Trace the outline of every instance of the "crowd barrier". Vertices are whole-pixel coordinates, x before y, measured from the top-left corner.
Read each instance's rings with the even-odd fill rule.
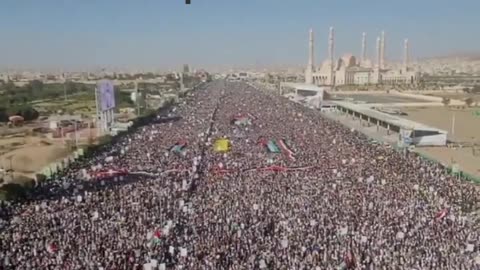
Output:
[[[423,160],[427,160],[429,162],[441,165],[443,167],[447,170],[447,172],[451,174],[459,177],[464,180],[475,184],[479,184],[480,186],[480,177],[476,176],[461,170],[455,171],[452,166],[447,165],[441,162],[433,157],[426,154],[425,153],[415,152],[418,156],[420,156]],[[404,149],[396,146],[395,148],[399,151],[404,151]]]
[[[78,159],[84,156],[85,152],[86,151],[82,148],[76,149],[73,153],[61,160],[54,162],[50,164],[45,167],[40,172],[41,177],[37,175],[37,179],[36,179],[38,182],[40,177],[45,178],[49,178],[56,173],[66,168],[72,163],[76,161]]]
[[[84,148],[80,148],[75,151],[70,155],[62,160],[53,162],[48,165],[41,170],[36,174],[36,181],[40,181],[51,178],[51,177],[65,169],[71,164],[81,158],[90,155],[103,146],[112,142],[124,135],[124,134],[141,126],[145,125],[149,123],[156,117],[157,113],[161,113],[169,109],[173,105],[179,101],[179,99],[174,100],[165,100],[162,104],[157,110],[146,115],[141,116],[136,118],[132,126],[128,127],[128,130],[124,131],[120,131],[114,136],[105,136],[101,138],[99,143],[95,145],[88,146]],[[200,83],[191,88],[187,89],[181,93],[183,97],[190,92],[195,90],[202,86],[205,83]]]

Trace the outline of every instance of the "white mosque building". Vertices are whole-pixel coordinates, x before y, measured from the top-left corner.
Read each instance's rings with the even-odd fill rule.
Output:
[[[335,43],[334,38],[334,29],[330,26],[328,46],[328,58],[321,63],[320,67],[315,68],[314,61],[314,39],[312,30],[310,30],[309,45],[309,56],[308,65],[305,71],[305,83],[322,86],[357,85],[382,84],[402,84],[407,85],[412,84],[416,84],[419,78],[419,73],[408,67],[409,49],[408,38],[404,42],[404,56],[402,68],[398,69],[387,69],[385,59],[385,32],[381,32],[381,36],[376,39],[376,64],[367,58],[366,49],[366,33],[363,33],[362,44],[362,52],[360,61],[351,54],[346,54],[335,61],[334,54]]]

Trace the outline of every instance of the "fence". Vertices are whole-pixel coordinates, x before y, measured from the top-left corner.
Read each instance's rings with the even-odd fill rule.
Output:
[[[464,180],[480,185],[480,177],[476,176],[460,170],[454,169],[452,166],[446,165],[442,163],[436,159],[430,156],[423,153],[416,152],[420,157],[432,163],[436,163],[442,165],[450,174],[455,175],[459,177]]]
[[[36,174],[36,180],[41,181],[45,179],[50,179],[54,175],[62,171],[67,168],[71,164],[80,158],[84,156],[88,156],[104,146],[111,143],[116,141],[126,133],[130,131],[134,130],[141,126],[145,125],[151,122],[156,117],[157,113],[163,114],[167,112],[174,103],[175,105],[175,101],[166,101],[155,111],[149,112],[148,114],[140,116],[134,120],[133,125],[129,126],[127,130],[123,130],[118,132],[115,136],[105,136],[101,138],[98,144],[89,146],[85,148],[80,148],[75,151],[67,157],[61,160],[52,163],[48,165]]]
[[[39,177],[44,177],[49,178],[56,173],[66,168],[72,163],[83,156],[84,156],[85,152],[83,148],[79,148],[70,155],[61,160],[52,163],[48,165],[43,169],[40,171],[40,175],[44,175],[42,176],[38,176],[37,174],[37,179],[35,180],[40,181]]]

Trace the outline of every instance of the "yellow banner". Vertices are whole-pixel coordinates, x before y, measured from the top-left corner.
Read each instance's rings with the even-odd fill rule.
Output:
[[[230,141],[227,139],[217,139],[214,144],[214,151],[217,152],[226,152],[230,150]]]

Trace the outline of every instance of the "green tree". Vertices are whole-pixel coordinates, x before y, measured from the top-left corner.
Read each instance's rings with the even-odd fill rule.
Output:
[[[450,98],[444,97],[442,99],[442,103],[446,108],[450,103]]]
[[[29,85],[34,93],[37,93],[42,91],[44,86],[43,82],[38,80],[34,80],[30,82]]]
[[[474,99],[472,97],[468,97],[470,98],[465,99],[465,103],[467,107],[471,107],[474,102]]]
[[[12,183],[10,183],[3,185],[0,189],[0,200],[4,200],[9,201],[14,200],[18,200],[26,197],[26,189],[22,186],[21,185]]]
[[[66,90],[67,94],[74,94],[78,92],[77,84],[75,82],[67,81],[64,86],[65,88],[66,86]]]
[[[39,115],[38,111],[28,105],[23,105],[25,106],[20,106],[10,107],[5,111],[6,115],[7,121],[9,116],[17,115],[21,116],[25,119],[23,120],[29,121],[37,119]],[[2,118],[5,119],[5,117]]]
[[[471,93],[480,93],[480,85],[478,85],[474,86],[471,90]]]

